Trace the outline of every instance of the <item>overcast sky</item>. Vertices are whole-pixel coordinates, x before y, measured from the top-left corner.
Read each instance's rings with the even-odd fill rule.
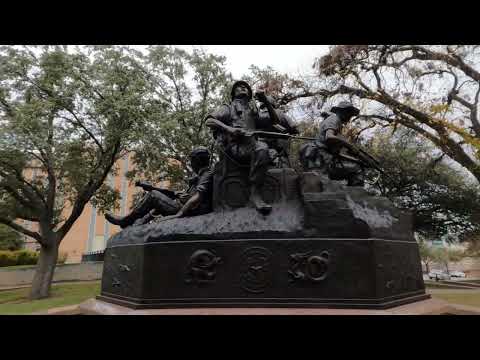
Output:
[[[328,51],[328,45],[194,45],[205,49],[210,53],[225,56],[227,68],[232,74],[234,78],[239,78],[248,71],[249,66],[253,64],[261,68],[269,66],[280,72],[295,74],[298,72],[307,73],[312,71],[312,65],[316,57],[323,55]],[[189,50],[195,47],[191,45],[178,45],[178,47]]]

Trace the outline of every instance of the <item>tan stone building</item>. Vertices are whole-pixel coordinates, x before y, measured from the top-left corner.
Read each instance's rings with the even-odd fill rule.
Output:
[[[66,262],[70,263],[81,262],[83,254],[103,250],[109,237],[119,231],[119,227],[105,221],[103,214],[98,212],[95,207],[88,203],[83,212],[61,243],[59,251],[67,254],[67,258]],[[116,163],[118,170],[117,175],[106,180],[121,193],[120,209],[116,211],[116,214],[125,215],[129,210],[131,206],[134,194],[143,191],[129,182],[125,175],[127,171],[132,169],[132,163],[131,156],[125,156]],[[25,247],[31,249],[37,249],[41,246],[33,239],[25,236]],[[38,230],[38,224],[27,221],[20,221],[27,229]],[[34,167],[28,170],[25,176],[29,178],[37,176],[39,169]],[[71,210],[68,206],[65,210],[65,214],[69,214]],[[157,184],[161,186],[165,186],[168,184]]]

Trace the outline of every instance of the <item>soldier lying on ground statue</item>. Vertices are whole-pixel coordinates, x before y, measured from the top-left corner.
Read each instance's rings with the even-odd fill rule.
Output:
[[[258,211],[264,214],[268,214],[273,207],[263,201],[261,194],[267,170],[272,163],[272,158],[267,144],[263,141],[252,136],[247,136],[248,131],[257,129],[258,115],[258,111],[252,101],[252,90],[248,83],[242,81],[238,81],[233,84],[231,92],[231,103],[223,105],[215,111],[207,116],[205,124],[212,129],[213,135],[220,150],[224,154],[228,160],[233,162],[239,166],[249,168],[249,180],[251,188],[250,194],[250,198]]]
[[[328,177],[333,180],[347,180],[347,186],[364,186],[364,167],[359,160],[342,151],[346,148],[348,150],[354,147],[341,135],[342,127],[351,120],[355,116],[359,115],[359,109],[355,108],[350,102],[342,102],[338,105],[331,108],[331,113],[322,121],[316,141],[308,143],[302,146],[300,150],[300,160],[305,170],[317,170]]]
[[[174,192],[166,189],[158,188],[144,182],[136,182],[136,186],[142,187],[147,193],[128,215],[123,217],[119,217],[109,213],[105,213],[106,220],[113,224],[118,225],[122,228],[132,225],[139,225],[147,223],[159,216],[163,216],[161,220],[165,220],[187,216],[194,216],[212,212],[212,202],[213,172],[210,168],[210,154],[207,148],[196,148],[191,154],[190,158],[191,166],[196,175],[189,180],[189,188],[184,192]]]

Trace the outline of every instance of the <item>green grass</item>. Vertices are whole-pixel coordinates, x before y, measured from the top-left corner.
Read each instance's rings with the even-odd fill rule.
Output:
[[[476,291],[471,292],[464,292],[456,294],[449,291],[448,293],[444,293],[438,292],[432,293],[431,296],[437,298],[444,300],[450,303],[469,306],[480,307],[480,292]]]
[[[78,304],[99,294],[100,292],[100,281],[94,281],[86,283],[53,285],[50,298],[32,301],[28,299],[30,288],[26,288],[4,291],[0,291],[0,315],[27,314],[40,311],[44,311],[51,308],[59,307]]]

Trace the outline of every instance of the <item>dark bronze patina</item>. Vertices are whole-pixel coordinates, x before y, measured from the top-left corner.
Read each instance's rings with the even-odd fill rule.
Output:
[[[161,217],[161,221],[187,216],[192,216],[204,214],[210,212],[212,207],[212,190],[213,174],[210,168],[210,154],[207,148],[200,148],[193,150],[190,157],[192,168],[196,174],[192,179],[189,179],[189,188],[184,192],[174,192],[167,189],[159,188],[155,187],[148,183],[139,181],[135,185],[141,187],[147,192],[144,196],[128,215],[123,217],[119,217],[109,213],[105,214],[106,220],[113,224],[118,225],[123,228],[132,225],[140,225],[145,224],[156,218]]]
[[[413,235],[411,214],[397,209],[388,199],[369,195],[363,188],[363,169],[369,167],[381,170],[378,161],[339,135],[343,125],[359,112],[349,103],[341,103],[322,115],[325,119],[316,138],[301,137],[284,113],[278,110],[273,99],[260,92],[254,93],[246,82],[236,82],[231,90],[232,101],[213,112],[206,120],[220,149],[220,161],[213,167],[192,164],[197,174],[183,200],[179,202],[179,194],[143,183],[139,183],[148,193],[138,207],[124,218],[108,218],[126,228],[112,237],[106,246],[101,300],[133,308],[204,307],[311,307],[383,309],[428,298],[423,281],[418,246]],[[299,173],[288,167],[288,147],[284,145],[291,139],[308,140],[300,154],[305,171]],[[150,221],[155,214],[161,214],[163,222]],[[262,104],[257,108],[254,98]]]

